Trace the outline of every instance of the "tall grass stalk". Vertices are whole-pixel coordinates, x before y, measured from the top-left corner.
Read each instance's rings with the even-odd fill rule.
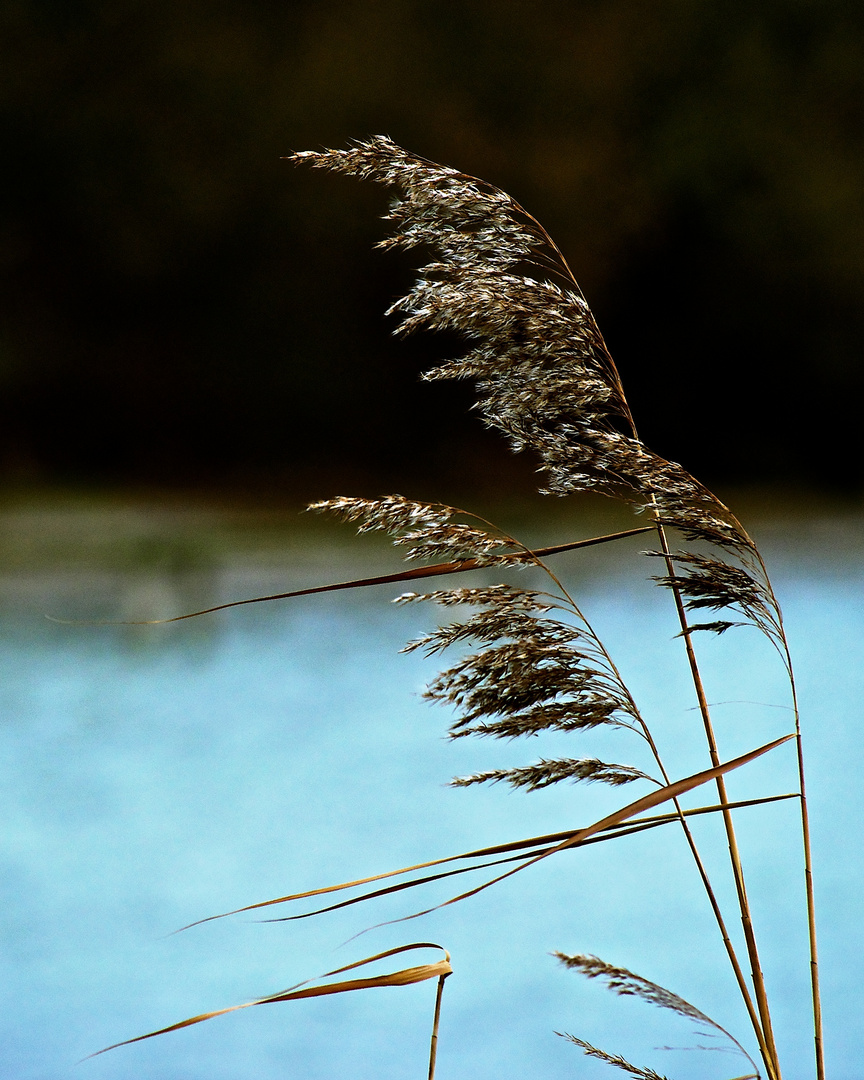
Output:
[[[433,860],[386,874],[249,904],[244,911],[373,886],[367,891],[316,909],[332,910],[463,873],[515,862],[474,888],[464,890],[436,907],[457,903],[565,849],[609,840],[675,822],[682,828],[752,1029],[755,1057],[730,1033],[674,992],[595,957],[558,955],[562,964],[591,978],[601,976],[616,993],[632,995],[714,1028],[759,1073],[758,1056],[769,1080],[782,1080],[781,1065],[734,820],[724,775],[793,738],[796,746],[811,974],[815,1076],[824,1080],[812,870],[801,730],[791,657],[780,611],[761,554],[730,508],[679,465],[655,454],[640,439],[616,366],[567,260],[537,220],[505,192],[477,178],[424,159],[379,136],[345,149],[295,153],[291,161],[384,184],[396,192],[386,216],[394,232],[378,246],[431,251],[410,291],[391,306],[401,335],[420,329],[456,331],[469,341],[468,353],[425,372],[424,379],[466,378],[476,384],[478,413],[517,450],[534,454],[548,494],[564,496],[590,491],[624,502],[645,515],[650,525],[535,550],[483,519],[452,506],[391,495],[376,499],[341,497],[314,504],[312,509],[391,535],[408,560],[421,563],[400,572],[281,594],[279,598],[497,568],[503,572],[535,565],[546,575],[546,590],[504,584],[451,587],[401,594],[400,603],[432,602],[456,617],[407,645],[430,654],[473,647],[430,683],[425,696],[454,710],[449,736],[512,739],[547,732],[569,732],[585,737],[600,726],[627,731],[650,751],[653,773],[596,758],[561,758],[455,778],[455,786],[503,782],[528,791],[566,782],[649,785],[649,792],[582,829],[524,839]],[[656,536],[656,546],[644,553],[664,570],[653,579],[670,592],[707,747],[708,766],[691,776],[673,780],[661,755],[662,732],[649,727],[616,662],[549,561],[559,551],[619,540],[638,532]],[[698,635],[727,633],[743,626],[757,629],[770,641],[786,670],[795,719],[794,732],[724,763],[695,648]],[[749,973],[736,953],[721,901],[688,823],[694,814],[717,814],[722,818]],[[569,1034],[565,1036],[590,1056],[648,1080],[658,1075]],[[421,978],[439,977],[428,1075],[434,1072],[443,983],[451,969],[425,964]],[[685,809],[680,797],[714,782],[717,804]],[[417,982],[419,968],[385,977]],[[301,996],[293,990],[251,1004]],[[794,796],[767,794],[749,804]],[[212,1012],[175,1026],[208,1019]]]

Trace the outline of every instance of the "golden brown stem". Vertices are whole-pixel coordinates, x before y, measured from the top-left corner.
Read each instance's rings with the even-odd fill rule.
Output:
[[[431,1039],[428,1080],[434,1080],[437,1055],[438,1034],[441,1006],[444,984],[447,977],[447,973],[440,976],[438,981]]]
[[[772,1080],[782,1080],[763,975],[761,968],[741,861],[724,779],[719,775],[716,780],[719,801],[724,808],[722,812],[746,945],[751,964],[751,976],[761,1023],[761,1035],[757,1032],[766,1068]],[[718,764],[720,760],[707,700],[691,638],[691,633],[681,592],[677,586],[675,568],[665,531],[661,523],[657,522],[657,530],[667,568],[683,638],[710,754],[712,765]]]
[[[810,970],[817,1080],[825,1080],[824,1057],[816,930],[810,831],[805,782],[802,739],[795,681],[787,648],[787,659],[792,689],[793,706],[795,713],[796,745],[801,811],[802,833],[805,863],[805,884],[808,919],[808,929],[810,952]]]

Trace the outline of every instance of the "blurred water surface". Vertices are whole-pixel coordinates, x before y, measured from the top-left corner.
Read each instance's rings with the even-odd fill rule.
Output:
[[[436,619],[431,608],[390,606],[394,586],[245,607],[168,626],[65,625],[43,617],[103,620],[156,618],[243,597],[400,568],[386,542],[345,547],[345,530],[286,526],[284,519],[125,507],[5,509],[0,584],[3,954],[0,1077],[18,1080],[204,1079],[424,1076],[434,994],[433,983],[252,1009],[76,1064],[94,1050],[205,1010],[239,1003],[401,943],[434,940],[451,950],[455,972],[444,993],[439,1077],[590,1077],[607,1072],[553,1032],[570,1032],[672,1077],[720,1079],[749,1071],[742,1059],[691,1049],[707,1040],[683,1020],[609,993],[559,968],[549,951],[592,952],[672,988],[751,1044],[704,898],[677,831],[661,830],[555,857],[458,905],[345,942],[363,929],[440,902],[480,879],[475,875],[303,921],[264,924],[247,914],[171,934],[196,919],[266,899],[477,847],[586,823],[646,789],[557,788],[528,795],[498,788],[448,789],[450,776],[557,755],[602,757],[647,767],[641,747],[624,733],[535,740],[529,745],[445,740],[447,714],[422,702],[422,687],[438,670],[433,660],[398,650]],[[764,514],[753,524],[784,609],[799,679],[813,815],[829,1076],[836,1080],[861,1077],[856,1032],[863,1004],[861,987],[864,806],[857,739],[864,666],[864,532],[861,515],[850,510],[785,520]],[[645,580],[652,571],[635,541],[556,557],[555,565],[612,651],[677,776],[706,766],[669,597]],[[787,1080],[812,1076],[801,860],[792,801],[736,814]],[[791,730],[781,664],[752,631],[701,643],[724,758]],[[728,779],[732,799],[794,789],[793,751],[787,746]],[[726,900],[731,900],[717,821],[701,819],[696,828]],[[526,537],[535,544],[591,535],[595,523],[578,519]]]

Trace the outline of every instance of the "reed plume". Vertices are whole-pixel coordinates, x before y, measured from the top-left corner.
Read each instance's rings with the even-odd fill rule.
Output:
[[[616,367],[585,298],[563,254],[540,223],[513,198],[491,184],[404,150],[383,135],[344,149],[296,152],[291,161],[381,183],[396,193],[385,216],[394,229],[378,246],[431,251],[412,288],[391,306],[401,336],[420,329],[456,331],[469,341],[469,351],[426,372],[424,379],[471,379],[477,391],[476,407],[487,425],[503,433],[515,451],[531,450],[545,479],[543,491],[561,496],[591,490],[628,503],[653,521],[659,546],[646,554],[662,560],[665,571],[654,579],[672,592],[712,764],[719,764],[719,749],[692,641],[697,632],[723,633],[745,624],[760,630],[778,651],[789,674],[795,714],[809,928],[817,1077],[824,1077],[809,836],[800,731],[792,666],[780,609],[757,546],[728,507],[681,466],[654,453],[641,441]],[[441,603],[473,603],[482,609],[463,623],[438,630],[414,645],[434,652],[462,640],[479,641],[483,648],[441,674],[427,694],[462,710],[450,733],[512,737],[545,729],[570,729],[614,722],[635,728],[649,741],[664,782],[668,782],[657,748],[610,656],[552,572],[557,603],[570,607],[576,625],[564,631],[537,608],[537,595],[502,592],[457,599],[443,591],[425,596]],[[780,1068],[740,855],[723,777],[716,778],[750,968],[750,991],[692,837],[688,836],[769,1076],[780,1080]],[[463,777],[458,784],[505,780],[517,786],[540,787],[566,779],[601,780],[614,785],[645,777],[638,770],[588,759],[569,759]],[[445,557],[520,561],[513,551],[470,527],[463,535],[476,547],[450,547],[442,521],[434,521],[426,538],[397,523],[397,543],[413,543],[412,556],[427,551]],[[352,502],[352,513],[368,527],[382,527],[389,500]],[[316,506],[344,514],[344,499]],[[691,614],[704,612],[716,617],[692,622]],[[680,538],[678,548],[669,543],[672,529]]]
[[[534,550],[483,519],[451,505],[416,501],[395,493],[378,499],[339,497],[311,505],[365,531],[387,532],[412,567],[397,573],[243,601],[236,604],[493,568],[504,572],[533,566],[545,574],[545,590],[503,583],[402,593],[398,603],[432,603],[456,616],[405,646],[431,655],[469,648],[427,686],[426,698],[452,708],[451,738],[529,739],[541,732],[566,732],[587,740],[600,727],[619,729],[649,751],[652,772],[592,756],[549,758],[454,779],[455,786],[502,782],[531,791],[564,782],[649,785],[650,792],[586,827],[436,859],[385,874],[250,904],[242,912],[371,885],[373,891],[289,918],[299,918],[508,862],[516,865],[438,906],[462,900],[560,851],[676,822],[683,832],[720,935],[768,1080],[781,1080],[780,1062],[732,814],[723,776],[793,737],[796,741],[810,947],[816,1077],[824,1080],[812,876],[802,748],[793,671],[780,608],[757,546],[729,508],[681,466],[656,454],[641,441],[614,362],[565,257],[539,222],[513,198],[489,183],[407,152],[383,135],[341,150],[295,153],[291,161],[381,183],[395,191],[387,215],[394,232],[378,246],[428,250],[431,254],[410,290],[390,307],[402,336],[420,329],[456,331],[469,342],[466,354],[427,370],[424,379],[470,379],[476,388],[476,408],[488,426],[502,432],[514,450],[535,455],[546,493],[563,496],[589,491],[623,501],[645,516],[651,526]],[[670,778],[656,739],[605,644],[547,559],[561,550],[614,541],[637,532],[654,534],[657,545],[645,554],[662,565],[654,580],[672,595],[710,759],[710,767],[678,781]],[[795,717],[795,732],[729,762],[722,761],[693,643],[700,633],[723,634],[741,626],[758,629],[777,650],[788,675]],[[742,1043],[683,998],[642,977],[591,956],[557,954],[563,964],[624,993],[704,1024],[731,1041],[761,1075]],[[693,813],[719,813],[723,819],[749,974],[732,941],[727,921],[688,824]],[[567,1034],[586,1054],[644,1080],[664,1080],[656,1073]],[[707,783],[717,784],[717,805],[684,811],[678,797]],[[425,965],[422,978],[439,977],[430,1071],[434,1065],[441,988],[450,966]],[[670,801],[675,811],[647,818],[647,811]],[[393,885],[382,881],[417,872],[422,875]]]

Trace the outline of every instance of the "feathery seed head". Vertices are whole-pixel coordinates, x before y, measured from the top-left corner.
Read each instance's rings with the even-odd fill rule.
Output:
[[[397,231],[380,246],[411,248],[422,245],[434,252],[434,260],[420,269],[414,286],[389,309],[402,319],[396,332],[404,335],[418,329],[458,331],[473,344],[468,353],[425,372],[426,379],[457,378],[476,382],[479,409],[487,425],[502,430],[514,450],[533,450],[546,477],[545,492],[561,496],[590,489],[648,510],[658,523],[679,529],[689,542],[708,542],[741,559],[761,591],[758,603],[745,606],[749,619],[759,605],[773,610],[767,624],[756,619],[760,628],[778,623],[780,615],[752,541],[725,505],[680,466],[653,453],[638,438],[615,366],[592,314],[564,258],[545,230],[515,199],[489,183],[408,152],[380,134],[346,149],[295,153],[292,160],[380,183],[398,191],[387,215]],[[410,558],[457,550],[456,536],[439,535],[437,540],[399,539],[413,545]],[[388,528],[382,506],[361,528]],[[425,515],[441,511],[424,510],[417,530],[429,528]],[[550,274],[562,280],[561,286],[547,279]],[[489,558],[488,548],[477,557]]]

